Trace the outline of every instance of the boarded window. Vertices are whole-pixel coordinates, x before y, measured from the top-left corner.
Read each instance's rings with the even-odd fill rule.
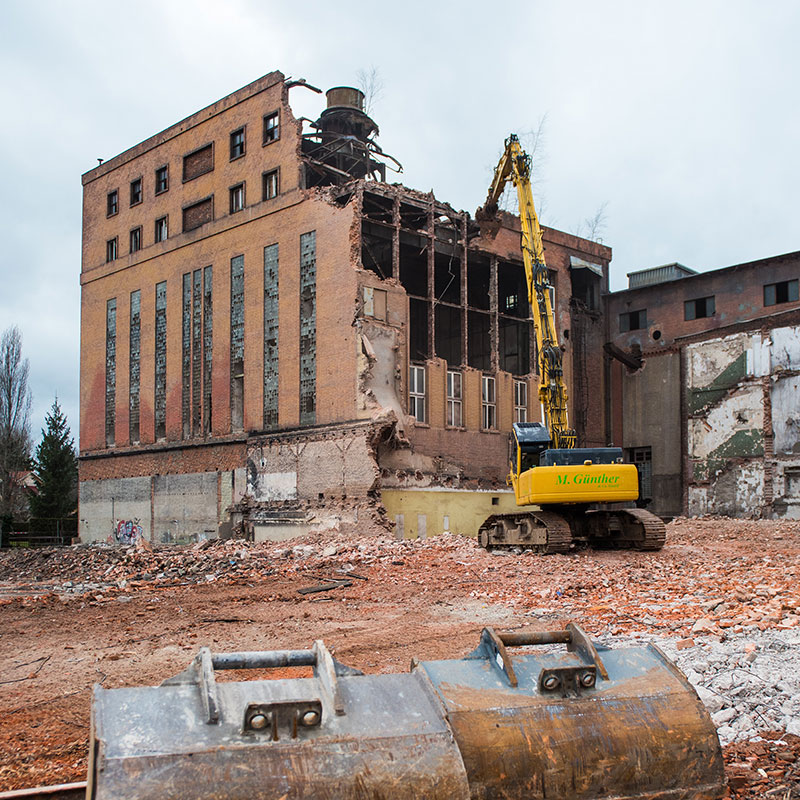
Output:
[[[263,422],[265,429],[275,429],[278,424],[278,390],[279,386],[278,369],[278,339],[279,335],[278,314],[279,248],[277,243],[264,248],[264,397]]]
[[[316,420],[316,232],[312,231],[301,235],[300,240],[300,424],[314,424]]]
[[[230,342],[231,376],[231,427],[233,431],[239,431],[243,429],[244,423],[244,411],[243,407],[244,397],[244,256],[240,255],[231,259]]]
[[[189,181],[214,169],[214,162],[213,145],[209,144],[184,156],[183,163],[183,182]]]
[[[116,375],[116,298],[107,300],[106,335],[106,380],[105,403],[105,439],[107,447],[113,446],[115,442],[115,421]]]
[[[212,220],[213,218],[213,195],[183,209],[183,231],[185,232],[193,230]]]
[[[140,437],[140,336],[141,331],[140,314],[141,307],[140,290],[131,292],[130,300],[129,353],[129,438],[132,443],[138,442]]]
[[[155,353],[154,376],[155,387],[154,408],[154,426],[156,439],[162,439],[166,437],[166,337],[167,333],[166,306],[167,300],[166,281],[156,284],[155,311]]]

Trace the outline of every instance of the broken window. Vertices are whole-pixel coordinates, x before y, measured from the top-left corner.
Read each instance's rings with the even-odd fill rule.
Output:
[[[140,318],[141,306],[140,289],[130,293],[129,350],[129,438],[131,443],[138,443],[140,436],[140,346],[141,325]]]
[[[495,378],[491,376],[482,375],[482,428],[485,430],[492,430],[497,428],[496,409]]]
[[[489,311],[490,306],[490,282],[491,266],[489,258],[469,251],[467,261],[467,303],[472,308]]]
[[[164,241],[168,238],[168,219],[167,216],[156,219],[154,231],[154,240],[156,243]]]
[[[117,236],[107,241],[106,246],[106,262],[110,262],[116,260],[118,253],[118,241]]]
[[[426,372],[424,366],[414,365],[409,366],[409,415],[414,416],[419,423],[426,423]]]
[[[213,219],[213,195],[182,209],[183,211],[183,231],[186,232],[193,230],[205,224]]]
[[[363,216],[372,220],[392,224],[394,219],[393,215],[394,203],[393,199],[369,192],[363,192],[362,212]]]
[[[625,312],[619,315],[619,326],[620,332],[625,332],[647,328],[647,320],[646,309],[628,312]]]
[[[192,327],[192,297],[191,272],[183,273],[182,284],[182,435],[183,439],[189,439],[191,435],[191,381]]]
[[[230,160],[237,159],[245,154],[245,128],[243,127],[230,133]]]
[[[277,197],[279,193],[279,168],[262,174],[262,200],[267,200]]]
[[[245,187],[243,182],[230,188],[229,193],[229,212],[232,214],[242,210],[245,205]]]
[[[194,179],[213,170],[214,164],[213,143],[210,143],[184,156],[183,161],[183,181],[186,182]]]
[[[105,419],[105,441],[107,448],[115,445],[115,411],[116,387],[116,298],[107,300],[106,332]]]
[[[300,242],[300,424],[315,425],[316,418],[316,232],[312,231],[301,235]]]
[[[409,359],[420,361],[430,358],[429,335],[429,313],[430,305],[427,301],[409,298]]]
[[[798,300],[798,279],[794,279],[771,284],[764,285],[764,305],[769,306],[789,302],[794,302]]]
[[[628,455],[629,461],[635,465],[638,471],[639,487],[639,500],[650,500],[653,498],[652,483],[652,447],[628,448]]]
[[[521,423],[527,422],[528,390],[527,382],[514,380],[514,422]]]
[[[212,432],[212,384],[213,330],[213,276],[212,265],[204,267],[203,284],[203,340],[202,344],[204,364],[203,369],[203,429],[206,436]]]
[[[361,257],[363,268],[370,270],[383,279],[392,277],[393,271],[393,229],[386,226],[362,220]]]
[[[684,304],[685,320],[691,320],[710,317],[715,314],[715,296],[710,296],[687,301]]]
[[[498,308],[499,313],[524,319],[528,318],[530,314],[527,292],[527,284],[523,265],[514,263],[498,262],[497,268]]]
[[[266,430],[278,427],[279,353],[278,349],[279,331],[278,298],[279,274],[279,247],[277,243],[264,248],[264,394],[263,423]]]
[[[412,231],[428,232],[428,210],[401,201],[399,206],[400,220],[401,227]]]
[[[588,310],[595,311],[600,310],[600,292],[602,280],[602,266],[590,263],[571,255],[570,260],[570,273],[572,298],[585,306]]]
[[[400,281],[408,294],[428,298],[428,238],[421,236],[400,231]]]
[[[278,140],[280,132],[279,119],[279,112],[276,111],[263,117],[263,144],[267,144]]]
[[[142,178],[140,177],[130,182],[130,206],[133,206],[142,202],[143,193],[142,182]]]
[[[434,242],[434,293],[437,301],[455,304],[461,304],[461,261],[455,248],[444,243]]]
[[[230,330],[230,377],[231,427],[232,431],[242,431],[244,424],[244,412],[243,408],[244,396],[244,256],[240,255],[231,259]]]
[[[435,309],[435,354],[454,367],[462,364],[462,308],[436,304]]]
[[[453,427],[461,427],[463,418],[462,411],[462,373],[458,371],[447,371],[447,385],[446,389],[447,401],[447,425]]]
[[[165,165],[160,167],[155,170],[155,194],[157,195],[166,192],[168,189],[168,166]]]
[[[469,366],[483,370],[491,368],[491,353],[490,314],[469,310],[467,316],[468,340],[467,345],[467,362]]]
[[[501,370],[517,375],[527,375],[530,371],[530,323],[523,321],[505,318],[501,316],[498,320],[499,356],[499,366]]]
[[[154,398],[154,427],[156,439],[164,439],[166,435],[166,337],[167,333],[166,318],[166,303],[167,299],[166,286],[166,281],[156,284],[155,301],[155,325]]]
[[[133,254],[142,248],[142,229],[141,226],[130,231],[130,253]]]

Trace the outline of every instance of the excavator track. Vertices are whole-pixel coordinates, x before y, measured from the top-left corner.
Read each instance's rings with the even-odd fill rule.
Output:
[[[572,535],[569,523],[562,515],[549,511],[531,511],[526,513],[517,514],[493,515],[484,522],[479,531],[479,542],[485,549],[505,549],[522,548],[545,554],[566,553],[570,551],[572,544]]]
[[[636,549],[650,551],[657,551],[662,549],[664,545],[666,537],[666,528],[664,523],[660,518],[644,509],[636,508],[628,510],[624,513],[635,520],[642,527],[642,538],[635,541],[633,545]]]

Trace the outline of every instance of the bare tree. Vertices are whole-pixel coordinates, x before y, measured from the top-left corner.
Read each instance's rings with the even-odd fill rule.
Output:
[[[609,203],[606,201],[600,205],[592,217],[588,217],[579,223],[575,231],[575,235],[598,243],[602,242],[602,234],[605,230],[607,225],[607,220],[606,209]]]
[[[383,94],[384,84],[379,70],[376,66],[372,65],[367,69],[363,68],[356,71],[357,86],[363,93],[365,98],[364,103],[364,110],[366,114],[371,116],[377,103]]]
[[[16,326],[5,330],[0,341],[0,517],[9,518],[27,506],[20,474],[30,467],[31,442],[30,425],[31,393],[28,387],[29,361],[22,358],[22,338],[19,330]]]

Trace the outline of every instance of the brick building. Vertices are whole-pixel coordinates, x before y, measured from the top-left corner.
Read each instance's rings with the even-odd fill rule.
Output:
[[[312,519],[356,515],[363,499],[383,497],[406,536],[449,528],[434,507],[404,526],[402,508],[409,490],[483,491],[476,506],[509,501],[499,496],[506,470],[507,436],[513,420],[537,418],[534,342],[521,262],[519,220],[508,214],[484,224],[432,196],[386,182],[386,168],[397,164],[376,145],[377,126],[362,110],[363,97],[356,89],[330,89],[327,109],[306,130],[288,106],[289,91],[313,88],[274,71],[84,174],[81,347],[80,532],[84,540],[104,539],[122,529],[158,541],[187,541],[241,522],[258,536],[283,536]],[[583,442],[605,444],[603,404],[589,402],[604,395],[602,294],[607,291],[610,248],[557,231],[544,229],[571,394],[573,420]]]
[[[733,516],[800,517],[800,299],[798,295],[800,251],[699,274],[676,263],[629,274],[629,288],[606,297],[608,384],[607,411],[612,438],[626,448],[629,459],[638,463],[643,477],[643,495],[652,498],[651,510],[662,515],[718,513]]]

